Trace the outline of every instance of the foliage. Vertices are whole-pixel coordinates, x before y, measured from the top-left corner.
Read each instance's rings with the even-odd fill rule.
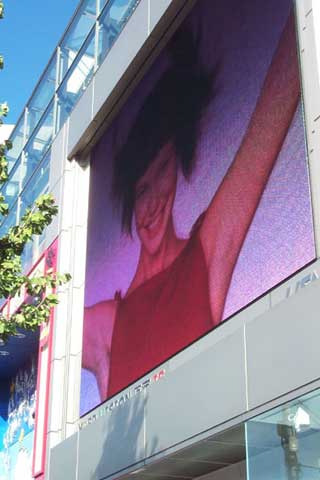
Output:
[[[54,292],[57,286],[69,281],[70,274],[61,275],[51,271],[46,275],[29,278],[22,273],[21,255],[27,242],[31,241],[34,235],[41,235],[44,230],[51,222],[58,210],[53,198],[49,193],[38,198],[33,207],[26,210],[18,225],[11,227],[5,235],[0,238],[0,298],[8,299],[18,293],[20,289],[25,289],[27,301],[14,313],[8,319],[0,312],[0,339],[6,341],[9,336],[17,333],[17,329],[35,330],[40,324],[48,320],[51,308],[58,303],[57,297]],[[2,188],[8,178],[8,163],[5,155],[12,146],[8,140],[0,146],[0,222],[10,213]],[[7,103],[1,103],[0,108],[0,126],[3,122],[3,118],[8,114],[9,110]],[[3,3],[0,1],[0,18],[3,18]],[[0,69],[3,61],[0,57]]]

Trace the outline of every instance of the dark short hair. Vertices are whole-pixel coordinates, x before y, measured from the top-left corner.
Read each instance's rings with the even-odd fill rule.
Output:
[[[183,173],[186,179],[191,175],[194,165],[199,123],[202,113],[212,94],[213,72],[208,72],[201,63],[199,56],[199,48],[200,40],[196,41],[190,30],[183,29],[177,32],[168,45],[171,58],[170,66],[162,75],[146,98],[129,133],[127,140],[115,156],[113,180],[113,193],[117,202],[121,209],[121,222],[123,230],[131,234],[132,219],[135,199],[135,187],[137,182],[143,175],[159,151],[171,139]]]

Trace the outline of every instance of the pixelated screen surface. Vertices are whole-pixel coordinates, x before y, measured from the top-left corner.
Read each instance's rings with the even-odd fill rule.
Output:
[[[81,415],[115,394],[208,332],[314,259],[315,253],[312,218],[293,13],[290,0],[228,0],[224,1],[200,0],[135,90],[92,153],[90,188],[83,344],[83,363],[81,393]]]

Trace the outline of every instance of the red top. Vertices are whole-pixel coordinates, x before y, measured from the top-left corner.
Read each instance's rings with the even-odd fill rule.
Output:
[[[112,339],[108,393],[108,397],[117,393],[127,386],[210,330],[213,325],[209,295],[208,272],[201,241],[195,232],[179,255],[170,266],[142,284],[123,299],[119,299]]]

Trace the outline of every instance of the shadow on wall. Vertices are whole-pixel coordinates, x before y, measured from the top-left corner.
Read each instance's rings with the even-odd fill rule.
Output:
[[[96,452],[100,452],[100,459],[96,459],[95,466],[88,476],[84,477],[87,480],[102,480],[116,473],[127,470],[135,465],[137,469],[142,466],[146,455],[146,442],[145,423],[147,391],[142,391],[138,392],[134,388],[132,396],[126,397],[123,395],[116,397],[113,402],[107,404],[110,410],[106,412],[105,416],[98,420],[101,430],[99,435],[97,430],[92,430],[92,434],[96,437],[92,439],[87,438],[90,442],[90,451],[96,446]],[[151,451],[155,451],[157,446],[157,439],[154,437]],[[103,447],[98,444],[99,439],[104,439]],[[88,451],[83,453],[88,459]],[[80,471],[79,479],[81,479],[81,468]],[[93,455],[89,457],[96,457],[93,451]]]

